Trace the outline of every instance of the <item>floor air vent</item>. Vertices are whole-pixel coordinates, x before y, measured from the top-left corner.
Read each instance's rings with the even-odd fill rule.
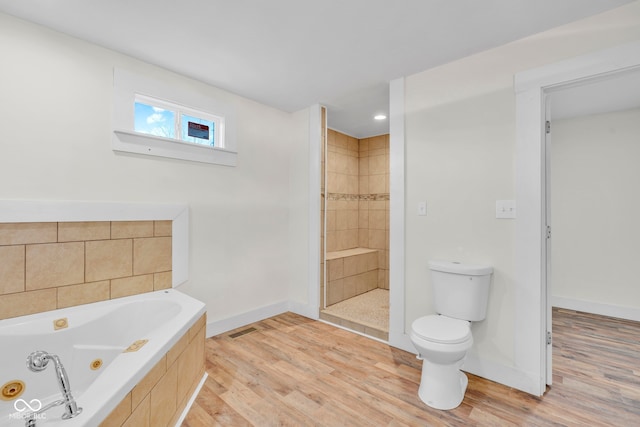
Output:
[[[251,327],[238,332],[236,332],[234,333],[229,335],[230,338],[236,338],[249,333],[256,331],[256,328],[252,327]]]

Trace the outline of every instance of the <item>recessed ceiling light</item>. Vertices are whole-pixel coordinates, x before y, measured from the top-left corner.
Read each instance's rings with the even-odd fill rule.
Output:
[[[379,115],[375,115],[374,118],[376,120],[383,120],[387,118],[387,116],[383,114],[377,114]]]

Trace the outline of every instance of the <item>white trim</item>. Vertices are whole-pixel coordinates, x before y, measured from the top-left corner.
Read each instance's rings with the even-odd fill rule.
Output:
[[[203,163],[216,164],[227,166],[237,166],[237,152],[228,150],[185,142],[175,139],[164,138],[140,133],[115,129],[112,141],[112,149],[115,151],[132,153],[184,160],[194,161]]]
[[[165,204],[118,202],[57,201],[0,200],[0,223],[51,222],[115,221],[172,220],[172,284],[174,288],[188,280],[189,238],[189,209],[187,204]]]
[[[174,86],[166,82],[159,81],[116,68],[114,72],[113,104],[112,109],[112,126],[114,133],[111,139],[112,147],[114,151],[156,156],[230,166],[235,166],[237,162],[237,147],[235,123],[235,111],[232,106],[199,92],[188,91]],[[224,118],[224,148],[206,146],[189,143],[184,143],[177,139],[162,138],[135,132],[134,119],[135,98],[140,95],[149,97],[186,107],[191,110],[200,111]]]
[[[177,421],[174,427],[180,427],[187,415],[196,399],[206,380],[209,375],[205,372],[200,381],[198,385],[194,391]]]
[[[237,328],[257,322],[289,311],[289,301],[282,301],[280,302],[265,306],[236,315],[224,319],[214,320],[207,322],[206,336],[207,338],[221,334]]]
[[[545,204],[544,179],[544,135],[543,126],[545,119],[544,92],[553,88],[635,67],[640,67],[640,42],[635,42],[570,59],[520,73],[515,76],[516,111],[516,201],[518,208],[515,235],[515,298],[514,363],[531,381],[519,389],[541,396],[546,390],[546,316],[548,308],[546,301],[547,288],[545,274],[546,269],[544,215]]]
[[[520,390],[526,390],[532,382],[537,381],[537,375],[529,376],[524,373],[520,370],[513,367],[490,360],[480,358],[474,353],[467,353],[463,365],[461,369],[464,371],[480,377],[489,379],[500,384]]]
[[[552,296],[551,301],[553,307],[567,309],[589,313],[612,317],[635,321],[640,321],[640,309],[638,308],[621,306],[608,304],[571,298]]]
[[[299,306],[294,312],[313,319],[319,319],[320,299],[320,241],[320,216],[321,202],[320,195],[321,183],[320,178],[321,170],[322,108],[318,103],[310,107],[309,118],[309,230],[308,287],[308,303],[306,308]]]
[[[405,190],[405,82],[403,77],[390,82],[390,104],[389,108],[390,142],[390,233],[389,240],[390,296],[389,345],[408,351],[414,351],[409,335],[405,330]]]

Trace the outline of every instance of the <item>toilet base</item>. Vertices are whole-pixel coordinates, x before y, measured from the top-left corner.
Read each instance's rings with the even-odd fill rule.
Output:
[[[448,410],[453,409],[459,406],[463,400],[468,383],[468,378],[459,368],[460,364],[444,365],[435,364],[424,359],[423,361],[421,380],[418,394],[421,400],[427,405],[433,408],[443,410]]]

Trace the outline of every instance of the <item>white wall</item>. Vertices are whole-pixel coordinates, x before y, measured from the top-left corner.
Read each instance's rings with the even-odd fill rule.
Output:
[[[640,179],[640,109],[622,111],[553,121],[551,144],[551,201],[553,234],[552,247],[552,294],[554,298],[569,303],[616,307],[621,315],[630,307],[640,312],[640,288],[637,284],[637,265],[640,258],[640,195],[637,190]]]
[[[0,79],[0,199],[119,201],[186,203],[190,206],[190,280],[180,289],[207,303],[209,322],[225,319],[265,306],[286,307],[293,285],[301,274],[293,275],[288,261],[295,251],[306,250],[307,210],[301,210],[298,205],[307,199],[307,187],[290,184],[298,179],[306,179],[306,168],[291,167],[291,161],[297,162],[308,141],[308,113],[288,114],[103,48],[0,14],[0,49],[2,53]],[[112,152],[111,108],[114,66],[148,76],[186,90],[202,92],[232,106],[236,113],[238,164],[236,168]],[[304,300],[306,293],[299,292],[298,299]],[[291,239],[298,231],[301,239]]]
[[[515,220],[495,219],[495,200],[500,199],[516,199],[515,182],[518,172],[515,168],[515,96],[513,90],[513,77],[518,72],[631,41],[640,40],[640,2],[635,2],[630,5],[410,76],[405,79],[406,143],[406,199],[405,330],[409,331],[412,320],[433,312],[427,263],[428,259],[449,259],[463,262],[492,265],[495,269],[486,321],[473,325],[475,344],[464,367],[472,372],[517,387],[522,387],[537,372],[526,372],[528,367],[517,366],[514,345],[518,315],[515,311],[516,283],[514,262]],[[427,217],[417,217],[417,202],[427,200]]]

